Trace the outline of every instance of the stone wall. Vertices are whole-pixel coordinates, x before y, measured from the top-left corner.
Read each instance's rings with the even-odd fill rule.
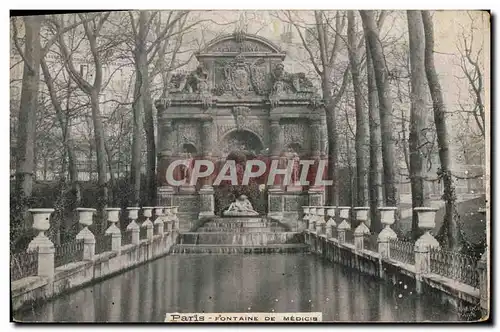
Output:
[[[11,283],[12,307],[13,311],[28,307],[33,304],[40,301],[44,301],[65,293],[91,284],[103,279],[117,274],[122,273],[126,270],[168,254],[172,246],[177,242],[178,232],[174,231],[160,235],[154,235],[152,240],[143,240],[138,244],[131,244],[122,246],[119,252],[113,251],[105,252],[94,256],[92,260],[87,260],[76,262],[61,266],[56,268],[53,280],[39,276],[32,276],[15,281]]]

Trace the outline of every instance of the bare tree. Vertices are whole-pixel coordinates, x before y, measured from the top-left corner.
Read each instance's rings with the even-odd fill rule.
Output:
[[[443,245],[454,250],[459,250],[462,246],[461,234],[459,228],[459,216],[456,210],[456,195],[451,170],[451,162],[449,148],[448,135],[446,125],[446,107],[444,101],[441,87],[435,67],[434,60],[434,36],[433,23],[429,11],[421,11],[422,18],[425,36],[425,69],[431,96],[433,102],[434,120],[436,128],[440,162],[441,166],[438,173],[439,178],[443,181],[444,187],[444,192],[442,197],[445,202],[445,212],[444,221],[438,236],[442,241]]]
[[[384,174],[385,202],[387,206],[396,206],[397,202],[397,192],[395,183],[394,158],[394,146],[392,136],[392,100],[390,95],[389,74],[385,60],[382,46],[379,36],[379,29],[375,21],[375,16],[373,11],[360,11],[366,40],[369,47],[369,51],[373,61],[374,73],[377,88],[379,104],[380,122],[382,142],[382,157]]]
[[[411,185],[412,208],[421,207],[424,205],[423,170],[423,161],[421,148],[424,143],[422,136],[425,125],[425,120],[424,115],[426,111],[426,105],[425,101],[426,93],[426,83],[424,57],[425,53],[425,40],[423,28],[422,17],[419,11],[408,10],[407,16],[409,39],[411,75],[411,94],[410,123],[409,146],[410,161],[409,174]],[[411,233],[414,240],[419,237],[418,214],[413,210]]]
[[[40,34],[43,16],[24,16],[24,23],[25,37],[24,52],[21,48],[18,43],[17,29],[16,22],[13,22],[14,36],[14,42],[24,62],[20,108],[18,119],[18,125],[16,147],[16,181],[15,190],[16,196],[20,199],[24,198],[30,199],[32,195],[32,188],[34,168],[34,145],[35,135],[36,113],[38,105],[38,97],[41,53]]]
[[[347,11],[348,24],[347,29],[348,49],[348,53],[354,93],[354,98],[356,114],[356,137],[355,141],[357,178],[356,189],[356,206],[364,206],[368,198],[368,188],[367,175],[369,152],[369,124],[368,113],[364,107],[362,87],[360,79],[360,71],[359,56],[357,50],[355,11]]]
[[[103,81],[103,55],[116,41],[103,45],[99,43],[100,39],[101,30],[111,14],[110,12],[102,12],[88,20],[88,14],[78,14],[83,24],[84,32],[89,48],[94,67],[94,79],[92,83],[85,79],[83,74],[76,69],[73,60],[73,54],[69,51],[64,38],[61,34],[58,39],[58,44],[63,58],[64,64],[71,77],[83,92],[88,95],[90,102],[97,160],[97,169],[99,190],[98,201],[98,209],[102,214],[107,204],[108,198],[108,185],[106,161],[105,135],[100,108],[100,97]],[[59,17],[53,16],[51,22],[57,32],[65,28],[64,16]],[[105,225],[104,221],[101,217],[101,231]]]

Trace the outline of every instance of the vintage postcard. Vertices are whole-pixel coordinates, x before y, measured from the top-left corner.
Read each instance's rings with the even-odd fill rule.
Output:
[[[158,10],[10,13],[10,273],[11,319],[15,322],[159,322],[167,324],[228,323],[268,323],[487,322],[490,318],[490,12],[477,10]]]

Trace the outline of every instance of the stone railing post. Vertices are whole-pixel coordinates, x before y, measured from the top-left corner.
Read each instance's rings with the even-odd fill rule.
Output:
[[[79,240],[83,239],[84,243],[83,260],[92,260],[95,254],[95,244],[96,242],[94,234],[89,230],[88,226],[92,225],[93,221],[93,215],[96,211],[96,209],[90,208],[76,208],[79,215],[79,223],[85,227],[77,234],[76,239]]]
[[[477,271],[479,275],[479,282],[480,300],[481,312],[482,318],[487,318],[489,315],[489,297],[490,289],[489,285],[488,264],[488,251],[487,247],[485,251],[482,255],[480,259],[477,264]]]
[[[178,206],[172,206],[171,209],[172,216],[171,218],[173,221],[172,229],[175,231],[179,231],[180,230],[179,219],[177,215],[178,213]]]
[[[154,226],[150,218],[152,217],[152,211],[155,207],[143,207],[143,211],[145,219],[145,220],[141,225],[142,228],[146,228],[147,232],[146,234],[147,238],[147,240],[151,240],[153,239],[154,231]]]
[[[316,231],[317,215],[317,207],[315,206],[310,206],[309,211],[310,211],[309,224],[309,229],[311,232],[315,232]]]
[[[326,232],[326,237],[329,238],[333,237],[333,228],[336,228],[337,226],[335,220],[334,221],[335,215],[335,211],[336,207],[334,206],[326,206],[327,214],[328,218],[329,217],[327,222],[326,223],[326,227],[325,234]]]
[[[40,233],[29,243],[27,251],[38,250],[38,266],[37,275],[48,278],[49,280],[53,280],[55,271],[54,265],[55,251],[54,245],[51,241],[44,233],[50,228],[50,216],[54,209],[29,209],[29,212],[32,213],[34,221],[33,226],[34,229]]]
[[[164,210],[164,221],[166,224],[166,229],[168,233],[172,232],[173,220],[172,221],[171,207],[166,207],[165,205]]]
[[[384,227],[379,234],[377,238],[378,248],[378,252],[381,258],[390,258],[390,239],[397,239],[397,234],[391,229],[391,225],[393,225],[395,221],[395,213],[398,207],[379,207],[380,214],[381,218],[381,222]]]
[[[346,239],[346,231],[351,229],[351,225],[348,221],[350,209],[350,207],[342,206],[343,207],[339,207],[338,206],[340,219],[342,220],[338,226],[337,225],[338,237],[338,242],[341,243],[345,243]]]
[[[316,208],[317,218],[316,227],[316,231],[318,235],[323,234],[325,233],[326,223],[324,219],[324,208],[322,207],[318,207]]]
[[[356,219],[361,222],[359,223],[354,232],[354,240],[355,248],[358,252],[364,250],[364,235],[370,234],[370,230],[366,224],[369,218],[368,217],[369,207],[355,207],[354,209],[356,213]]]
[[[302,219],[303,220],[305,225],[305,229],[309,229],[309,221],[310,215],[309,217],[310,210],[309,206],[302,206],[304,215]]]
[[[164,231],[164,219],[165,217],[164,213],[163,208],[164,207],[158,206],[156,207],[155,208],[155,212],[156,218],[153,224],[156,225],[157,231],[157,235],[163,235]]]
[[[418,227],[423,230],[424,234],[416,241],[414,246],[416,279],[416,290],[418,294],[421,294],[423,290],[422,283],[422,276],[430,273],[430,248],[439,248],[440,246],[437,240],[430,234],[430,230],[435,229],[435,216],[438,209],[427,207],[414,208],[418,215]]]
[[[140,208],[138,207],[128,207],[127,209],[129,216],[129,218],[131,221],[127,226],[126,230],[131,232],[131,244],[135,245],[140,243],[140,228],[136,221],[138,217],[138,212]]]
[[[121,233],[120,229],[115,225],[119,220],[119,216],[120,208],[106,208],[108,216],[108,220],[111,224],[105,232],[106,235],[111,236],[111,250],[117,252],[121,252]]]

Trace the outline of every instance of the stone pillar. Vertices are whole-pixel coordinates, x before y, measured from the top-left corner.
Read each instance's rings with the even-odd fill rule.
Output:
[[[164,217],[164,221],[166,224],[167,225],[166,229],[169,234],[172,230],[172,226],[173,222],[171,212],[171,207],[166,207],[166,206],[162,208],[164,208],[164,212],[165,216]]]
[[[270,137],[270,155],[271,159],[274,159],[279,157],[280,156],[283,149],[283,145],[281,136],[281,132],[280,119],[278,118],[271,118],[270,121],[269,131]]]
[[[319,188],[310,188],[308,191],[309,202],[310,206],[322,206],[323,204],[323,190]]]
[[[314,232],[316,231],[316,222],[317,218],[316,213],[317,213],[316,208],[316,206],[310,206],[309,209],[310,214],[309,217],[309,231]]]
[[[154,231],[154,226],[150,218],[152,217],[152,210],[155,208],[153,207],[143,207],[144,217],[146,217],[145,221],[141,224],[141,227],[146,228],[147,232],[147,238],[148,240],[152,240],[153,239]]]
[[[156,218],[153,224],[156,226],[157,230],[157,235],[163,235],[164,231],[164,216],[163,207],[159,206],[156,206],[155,208],[155,212]]]
[[[378,251],[381,258],[390,258],[390,239],[397,239],[397,234],[391,229],[391,225],[395,223],[395,213],[398,207],[379,207],[381,222],[384,227],[379,234],[377,239],[378,245]]]
[[[324,218],[324,209],[322,206],[316,208],[317,218],[316,227],[316,231],[318,235],[326,233],[325,232],[325,228],[326,224]]]
[[[268,217],[273,219],[282,220],[283,218],[284,207],[284,203],[283,190],[280,188],[274,188],[272,187],[268,189]]]
[[[106,209],[108,216],[108,221],[110,222],[110,226],[108,228],[105,233],[106,235],[111,236],[112,239],[111,244],[111,250],[116,252],[120,252],[121,250],[121,233],[120,229],[116,226],[116,222],[120,221],[119,220],[119,213],[121,209],[119,208],[106,208]]]
[[[313,158],[319,158],[321,154],[322,140],[321,118],[311,118],[310,121],[311,144],[311,153]]]
[[[423,290],[422,276],[430,273],[430,249],[441,247],[438,242],[429,232],[435,228],[435,215],[438,208],[419,207],[414,209],[418,215],[418,227],[424,231],[424,233],[415,243],[414,249],[415,253],[416,288],[416,293],[421,294]]]
[[[77,234],[76,239],[81,240],[83,239],[84,243],[84,247],[83,260],[92,260],[95,254],[95,244],[96,242],[95,237],[91,231],[88,228],[92,223],[93,214],[96,212],[96,209],[86,208],[78,208],[76,209],[79,214],[79,223],[85,227]]]
[[[304,215],[302,219],[304,223],[302,224],[306,226],[304,227],[300,227],[302,228],[298,230],[300,231],[301,230],[308,229],[309,217],[311,216],[309,215],[310,211],[309,206],[302,206]]]
[[[212,186],[210,185],[205,185],[199,190],[200,200],[200,212],[198,216],[198,219],[202,219],[211,218],[215,216],[214,212],[215,208],[214,199],[214,190]]]
[[[29,209],[29,212],[32,213],[34,221],[33,223],[33,227],[39,234],[29,243],[27,251],[38,250],[38,265],[37,276],[47,277],[49,280],[53,280],[55,271],[54,264],[55,249],[53,244],[45,234],[45,233],[50,227],[50,215],[55,209]]]
[[[345,235],[346,231],[351,229],[351,225],[348,220],[349,219],[349,215],[350,207],[344,206],[340,207],[338,207],[341,221],[337,228],[338,234],[338,242],[341,243],[345,243],[346,240]]]
[[[326,224],[326,234],[327,238],[329,238],[333,237],[333,229],[337,227],[335,220],[335,211],[336,207],[334,206],[326,206],[327,212],[328,220]]]
[[[171,206],[173,203],[174,188],[170,186],[162,186],[158,188],[158,204],[162,206]]]
[[[179,226],[179,220],[177,215],[178,211],[178,206],[172,206],[171,209],[171,219],[173,222],[172,226],[172,230],[177,231],[179,231],[180,227]]]
[[[138,207],[128,207],[127,209],[129,214],[129,218],[131,221],[128,225],[126,229],[126,230],[131,232],[132,235],[131,240],[131,244],[139,244],[140,240],[139,236],[140,230],[140,228],[136,221],[138,217],[138,212],[140,208]]]

